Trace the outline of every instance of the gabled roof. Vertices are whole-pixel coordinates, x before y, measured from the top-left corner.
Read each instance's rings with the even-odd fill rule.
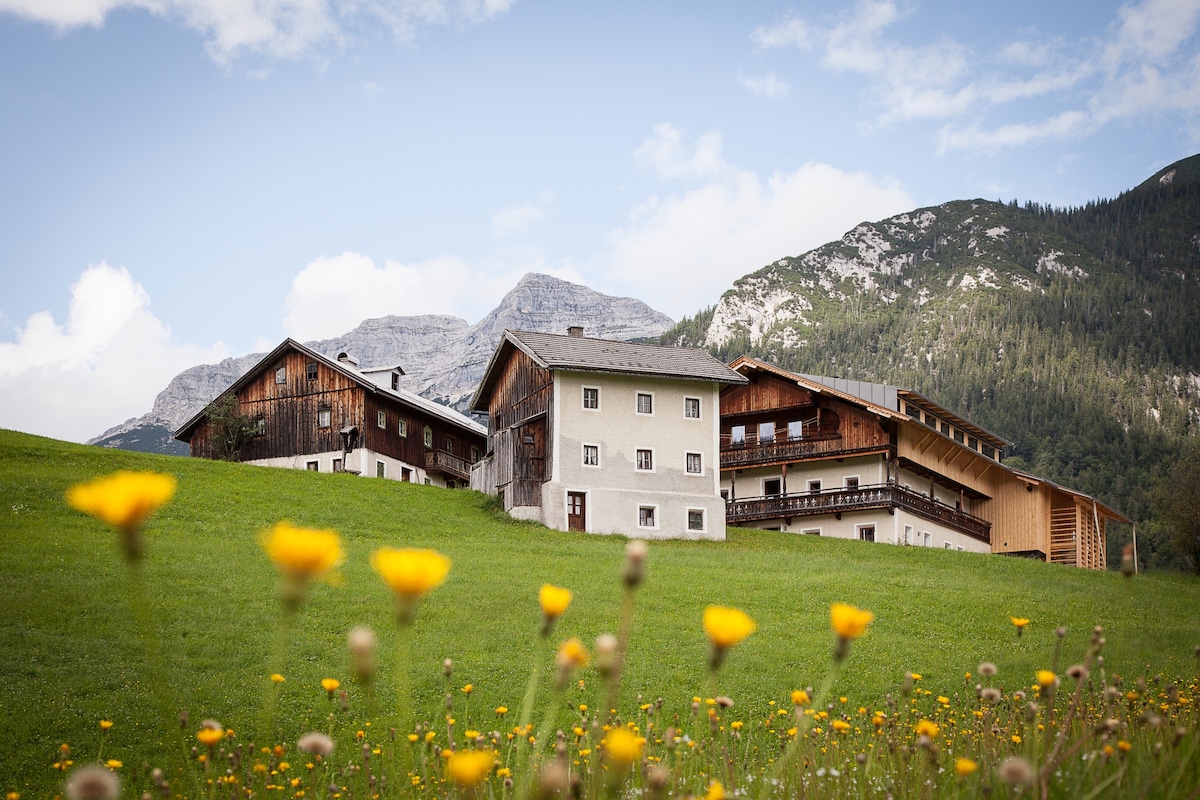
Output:
[[[514,349],[522,351],[536,363],[546,369],[629,375],[640,375],[729,384],[747,383],[747,379],[705,351],[696,349],[615,341],[577,336],[506,330],[487,367],[480,385],[471,401],[471,410],[484,411],[494,383],[498,376],[498,368]]]
[[[381,368],[359,370],[349,364],[334,360],[292,339],[288,338],[263,358],[222,393],[218,397],[237,392],[269,368],[288,350],[294,350],[345,376],[369,392],[389,398],[437,417],[468,432],[483,436],[487,436],[487,429],[474,420],[452,409],[434,402],[405,389],[393,390],[375,383],[363,373],[376,372]],[[190,419],[174,433],[174,438],[185,441],[191,430],[206,417],[207,406]]]
[[[1097,516],[1103,517],[1127,524],[1134,524],[1131,520],[1085,493],[1062,486],[1047,479],[1041,478],[1022,471],[1006,467],[1012,474],[1029,485],[1034,486],[1046,485],[1058,491],[1071,496],[1077,500],[1082,500],[1086,504],[1091,504]]]

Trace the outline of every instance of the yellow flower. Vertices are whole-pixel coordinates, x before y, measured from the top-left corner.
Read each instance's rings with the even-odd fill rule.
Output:
[[[1018,636],[1020,636],[1025,628],[1031,621],[1027,618],[1015,617],[1010,617],[1010,619],[1015,628]]]
[[[570,605],[573,595],[569,589],[557,587],[550,584],[543,584],[539,591],[539,602],[543,613],[547,619],[553,620],[563,615]]]
[[[413,600],[420,599],[443,583],[451,566],[451,559],[433,550],[425,549],[384,547],[375,551],[371,558],[371,566],[383,579],[390,589],[403,599]]]
[[[756,624],[748,615],[738,609],[719,606],[710,606],[705,609],[703,617],[703,626],[707,635],[715,647],[722,650],[727,649],[739,643],[756,630]]]
[[[955,771],[958,776],[965,777],[971,774],[976,770],[978,766],[977,762],[965,757],[959,757],[955,763]]]
[[[286,574],[299,580],[307,580],[322,577],[343,563],[344,555],[339,536],[335,531],[297,527],[285,521],[278,523],[261,537],[262,546],[271,560]]]
[[[273,673],[270,677],[270,680],[274,683],[281,683],[285,681],[285,677],[281,674],[277,673]]]
[[[873,612],[859,609],[851,605],[843,603],[833,603],[831,607],[831,624],[834,632],[841,639],[847,640],[859,638],[866,632],[867,627],[874,619]]]
[[[211,748],[224,738],[224,733],[222,729],[207,726],[202,728],[196,733],[196,738],[203,744]]]
[[[559,666],[565,669],[572,669],[586,666],[589,660],[589,653],[578,638],[572,637],[561,644],[558,650],[556,658]]]
[[[495,714],[503,716],[501,715],[507,714],[508,710],[507,706],[499,706],[495,710]]]
[[[935,723],[927,719],[919,720],[914,729],[918,736],[923,735],[933,739],[937,737],[940,731],[940,727]]]
[[[1117,748],[1122,752],[1129,752],[1132,748],[1131,743],[1125,740],[1118,740],[1117,744]]]
[[[718,781],[715,780],[710,783],[705,796],[705,800],[725,800],[726,794],[723,785]]]
[[[115,759],[109,759],[105,762],[105,766],[112,770],[119,769],[123,767],[123,763],[119,760]]]
[[[106,731],[112,728],[114,723],[108,720],[100,720],[99,725],[102,731]]]
[[[1057,680],[1056,674],[1050,670],[1043,669],[1036,672],[1036,677],[1038,685],[1043,688],[1053,686]]]
[[[802,706],[810,703],[811,699],[805,690],[794,690],[791,694],[792,703],[796,706]]]
[[[619,727],[609,732],[605,739],[605,746],[608,757],[617,767],[622,769],[627,768],[635,762],[640,760],[644,740],[635,734],[627,728]]]
[[[469,683],[464,685],[461,689],[462,692],[469,695],[473,690],[473,684]]]
[[[170,500],[176,488],[175,476],[157,473],[121,471],[113,474],[70,487],[66,494],[67,503],[75,509],[93,516],[118,529],[122,534],[122,543],[127,559],[132,561],[140,559],[142,552],[140,532],[148,518],[160,507]]]
[[[463,750],[452,752],[447,762],[447,770],[454,781],[460,788],[473,788],[482,783],[490,775],[495,759],[491,750]]]
[[[852,726],[847,722],[836,718],[830,725],[839,733],[845,734]]]

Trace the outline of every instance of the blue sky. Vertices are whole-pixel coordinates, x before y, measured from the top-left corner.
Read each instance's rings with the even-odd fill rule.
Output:
[[[343,333],[365,317],[444,312],[475,322],[527,271],[547,272],[613,294],[635,296],[677,319],[714,303],[738,276],[838,237],[859,222],[956,199],[979,197],[1070,205],[1117,195],[1168,163],[1200,151],[1200,0],[1090,2],[547,2],[543,0],[0,0],[0,271],[0,426],[80,441],[149,409],[157,392],[185,366],[274,346],[286,335],[308,340]]]

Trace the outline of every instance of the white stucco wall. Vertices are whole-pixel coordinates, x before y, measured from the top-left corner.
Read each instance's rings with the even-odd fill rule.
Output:
[[[552,478],[542,486],[542,522],[552,528],[567,530],[567,492],[584,492],[586,528],[589,532],[621,534],[641,538],[725,538],[724,504],[719,495],[718,425],[719,386],[714,383],[556,371],[555,376]],[[599,389],[599,409],[583,408],[583,387]],[[653,397],[652,414],[637,413],[637,394],[646,392]],[[637,469],[637,450],[651,450],[653,469]],[[685,417],[685,397],[700,401],[700,418]],[[584,464],[584,445],[596,446],[599,464],[593,467]],[[689,510],[703,512],[703,530],[688,529]],[[654,527],[640,526],[639,508],[654,508]],[[700,455],[701,473],[692,474],[686,471],[688,453]]]
[[[425,484],[427,479],[430,485],[445,487],[446,483],[442,475],[436,474],[428,474],[425,469],[363,448],[356,448],[346,458],[340,450],[314,454],[300,455],[253,460],[245,463],[262,466],[291,469],[306,470],[308,462],[317,461],[319,472],[333,472],[333,460],[344,458],[343,469],[357,472],[363,477],[377,477],[377,462],[384,462],[385,478],[400,481],[405,468],[412,470],[412,483]]]

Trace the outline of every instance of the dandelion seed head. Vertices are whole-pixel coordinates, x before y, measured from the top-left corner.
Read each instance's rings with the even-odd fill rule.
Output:
[[[74,770],[64,785],[64,790],[69,800],[116,800],[120,793],[120,778],[108,767],[98,764],[90,764]]]

